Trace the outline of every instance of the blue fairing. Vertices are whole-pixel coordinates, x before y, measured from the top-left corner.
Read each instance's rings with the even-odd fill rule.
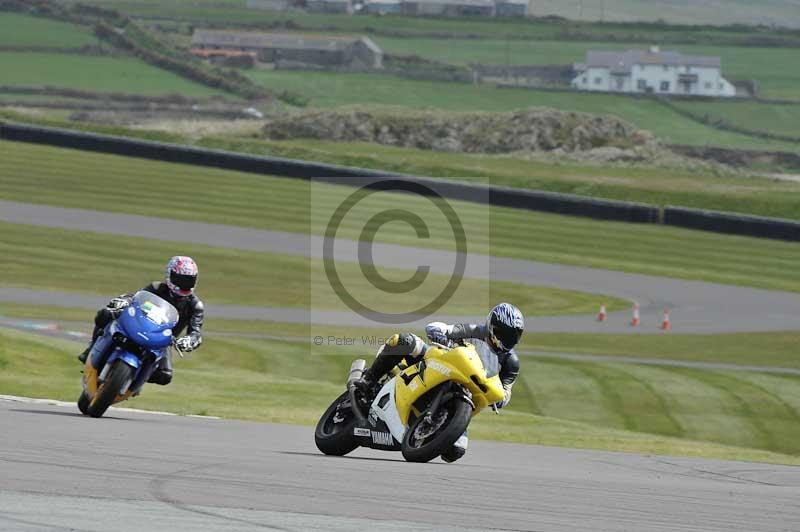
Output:
[[[141,360],[134,354],[127,351],[120,349],[118,349],[113,352],[109,358],[107,363],[111,363],[117,359],[121,359],[127,364],[133,368],[138,370],[141,365]]]
[[[90,353],[91,364],[100,374],[116,360],[121,360],[134,369],[133,381],[129,384],[128,391],[137,394],[152,375],[163,358],[168,356],[173,336],[171,331],[177,324],[179,317],[177,310],[170,304],[156,295],[145,291],[140,291],[133,296],[130,306],[125,308],[118,318],[107,325],[103,333],[95,342]]]
[[[172,341],[172,328],[177,324],[178,318],[177,311],[167,302],[155,295],[148,292],[138,292],[134,297],[132,303],[121,314],[118,319],[119,326],[127,337],[143,347],[154,350],[169,346]]]

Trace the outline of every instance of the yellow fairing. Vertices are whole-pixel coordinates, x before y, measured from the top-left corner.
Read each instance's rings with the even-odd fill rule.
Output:
[[[475,408],[473,415],[490,404],[500,401],[504,398],[504,392],[499,377],[486,378],[482,363],[473,345],[467,344],[466,346],[445,350],[434,347],[428,349],[422,362],[411,366],[401,371],[396,380],[395,398],[401,421],[407,425],[414,403],[426,393],[440,384],[449,381],[458,382],[471,392]]]

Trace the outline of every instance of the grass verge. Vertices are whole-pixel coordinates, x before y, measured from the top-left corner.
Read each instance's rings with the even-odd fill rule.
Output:
[[[800,369],[800,360],[797,355],[797,347],[800,343],[800,333],[787,331],[779,333],[696,334],[638,335],[574,334],[539,333],[527,336],[524,349],[548,352],[558,352],[594,355],[678,360],[696,362],[711,362],[757,366],[771,366]]]
[[[513,404],[501,416],[479,415],[470,431],[477,438],[597,449],[799,464],[797,412],[800,382],[754,374],[743,378],[710,371],[699,375],[624,365],[586,365],[549,364],[525,364],[523,381],[517,382]],[[122,406],[261,421],[312,424],[341,388],[341,380],[352,356],[327,347],[325,354],[309,351],[308,344],[231,338],[209,338],[201,350],[176,363],[176,380],[168,387],[147,386],[142,396]],[[76,381],[81,368],[74,359],[79,344],[0,329],[0,393],[71,400],[81,391]],[[610,391],[621,384],[627,386],[625,396]]]
[[[247,174],[9,142],[0,142],[0,198],[27,202],[112,211],[301,233],[321,234],[334,209],[353,190],[347,187],[317,184],[297,180]],[[488,207],[451,201],[464,223],[471,252],[665,276],[796,291],[800,291],[800,271],[794,266],[800,256],[799,244],[662,227],[598,221],[510,209]],[[425,215],[432,236],[422,240],[406,225],[400,224],[391,231],[378,231],[376,240],[450,251],[455,249],[452,232],[443,216],[437,217],[426,199],[381,193],[370,196],[370,203],[346,218],[337,236],[357,240],[368,218],[381,210],[402,208]],[[193,209],[176,209],[171,190],[180,183],[192,183],[182,191],[182,201]],[[169,188],[171,193],[152,194]]]

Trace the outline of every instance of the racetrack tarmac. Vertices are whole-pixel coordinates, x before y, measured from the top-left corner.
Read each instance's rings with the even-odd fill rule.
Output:
[[[26,531],[61,530],[96,531],[170,530],[178,532],[202,530],[236,531],[395,530],[434,531],[491,529],[559,532],[604,531],[699,531],[796,532],[800,523],[800,467],[663,457],[472,441],[466,458],[456,463],[408,464],[397,454],[362,449],[342,458],[321,456],[313,444],[313,428],[138,413],[113,409],[100,420],[81,416],[75,407],[0,400],[0,530]]]
[[[598,323],[589,316],[532,317],[526,320],[526,329],[531,331],[619,333],[658,333],[664,307],[670,307],[673,330],[685,333],[723,333],[797,330],[800,313],[800,298],[798,294],[696,281],[691,281],[474,254],[468,254],[466,276],[611,295],[639,302],[641,306],[642,327],[629,327],[630,312],[611,313],[607,322]],[[192,243],[228,248],[321,258],[323,241],[321,237],[255,229],[20,203],[0,200],[0,221]],[[303,322],[353,326],[376,325],[372,321],[350,312],[223,305],[208,302],[209,312],[221,318]],[[432,273],[452,274],[456,254],[449,252],[376,243],[373,249],[375,265],[415,270],[421,263],[429,265]],[[25,303],[73,306],[97,305],[101,298],[6,288],[0,290],[0,300]],[[337,239],[335,249],[336,260],[358,262],[358,247],[355,241]],[[451,322],[479,318],[474,316],[436,316]],[[418,326],[428,320],[424,317],[418,320],[409,320],[403,325]]]

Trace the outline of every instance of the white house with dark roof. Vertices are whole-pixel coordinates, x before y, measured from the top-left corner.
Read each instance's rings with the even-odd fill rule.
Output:
[[[572,87],[579,90],[612,92],[731,97],[736,95],[736,88],[721,75],[721,62],[720,57],[687,55],[674,51],[662,51],[657,47],[652,47],[648,50],[628,50],[623,52],[605,51],[587,51],[586,62],[573,65],[577,75],[572,81]]]

